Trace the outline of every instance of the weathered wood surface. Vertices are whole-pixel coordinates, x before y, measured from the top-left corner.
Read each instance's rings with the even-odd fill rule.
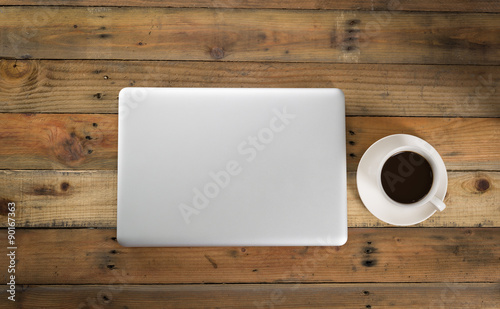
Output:
[[[16,304],[0,298],[0,308],[38,307],[175,308],[225,307],[244,308],[370,308],[394,306],[404,308],[500,308],[500,227],[499,191],[500,173],[500,35],[500,1],[367,0],[311,1],[208,0],[192,1],[133,0],[100,2],[96,0],[54,0],[50,2],[5,0],[0,1],[0,227],[0,246],[7,247],[6,204],[11,201],[17,204]],[[121,88],[131,86],[186,87],[338,87],[346,93],[349,230],[349,241],[342,247],[123,248],[116,241],[117,94]],[[443,156],[450,177],[445,211],[414,227],[394,228],[380,222],[364,208],[356,192],[355,171],[361,155],[377,138],[396,133],[414,134],[429,141]],[[0,263],[8,266],[8,256],[0,254]],[[0,277],[6,284],[8,272],[2,271]]]
[[[500,285],[496,283],[365,283],[361,284],[252,284],[236,285],[232,284],[216,285],[125,285],[121,286],[105,285],[41,285],[18,286],[16,305],[26,308],[81,308],[85,306],[91,307],[116,308],[254,308],[260,309],[267,308],[376,308],[381,307],[416,308],[498,308],[500,304]]]
[[[37,58],[54,59],[190,60],[300,62],[435,64],[466,64],[497,65],[500,60],[500,19],[497,14],[473,13],[374,12],[352,11],[327,11],[293,10],[199,9],[116,7],[61,7],[10,6],[2,8],[0,23],[0,56],[21,59]]]
[[[461,12],[500,12],[500,6],[498,2],[494,0],[485,0],[467,1],[469,0],[443,1],[424,0],[414,1],[392,0],[391,1],[381,0],[359,0],[355,1],[347,0],[326,1],[318,0],[289,0],[275,1],[253,0],[191,0],[187,1],[179,0],[129,0],[123,1],[113,0],[104,2],[97,0],[53,0],[49,1],[29,0],[17,1],[19,0],[1,0],[1,5],[39,5],[46,6],[50,5],[65,6],[101,6],[104,4],[108,6],[170,7],[189,8],[246,8],[259,9],[266,8],[289,9],[311,9],[316,10],[320,9],[349,10],[388,11],[428,11]]]
[[[117,95],[122,88],[131,86],[142,87],[333,87],[343,90],[346,96],[346,114],[352,116],[379,116],[500,117],[500,66],[477,66],[365,64],[292,63],[218,62],[149,61],[93,61],[69,60],[65,61],[43,60],[14,60],[0,59],[0,112],[51,113],[117,113]]]
[[[116,169],[117,159],[117,115],[93,114],[10,114],[0,114],[0,169]],[[500,154],[498,145],[500,144],[500,120],[496,118],[438,118],[416,117],[347,117],[347,159],[349,171],[355,171],[360,158],[369,146],[379,139],[390,134],[405,133],[418,136],[426,140],[438,150],[449,170],[498,170],[500,165]]]
[[[116,169],[117,159],[117,130],[118,120],[117,115],[86,114],[0,114],[0,169],[56,169],[66,167],[82,169]]]
[[[54,171],[32,170],[30,171],[0,171],[0,226],[7,227],[7,202],[16,203],[16,223],[18,227],[78,228],[83,227],[116,228],[116,171]],[[435,214],[429,219],[416,226],[424,227],[500,227],[500,214],[498,210],[500,183],[500,172],[449,172],[448,192],[445,201],[447,208],[444,212]],[[372,215],[363,205],[358,195],[355,181],[356,175],[351,171],[348,175],[348,226],[353,227],[385,227],[390,226]]]
[[[304,282],[329,283],[395,282],[497,282],[500,263],[500,228],[350,228],[348,244],[340,247],[245,247],[151,248],[128,248],[120,246],[115,240],[116,230],[106,229],[18,229],[16,233],[17,253],[16,284],[107,284],[111,282],[126,284],[207,283],[263,283]],[[0,232],[0,246],[7,247],[7,231],[3,228]],[[0,255],[0,264],[8,265],[8,255]],[[0,277],[5,283],[7,272],[3,272]]]

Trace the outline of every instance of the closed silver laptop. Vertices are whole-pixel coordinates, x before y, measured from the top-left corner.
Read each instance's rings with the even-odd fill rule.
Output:
[[[125,88],[119,93],[118,179],[117,239],[122,246],[334,246],[345,244],[347,237],[345,118],[344,94],[339,89],[174,88]]]

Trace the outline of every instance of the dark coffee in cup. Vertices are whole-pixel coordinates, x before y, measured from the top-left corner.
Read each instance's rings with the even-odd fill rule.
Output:
[[[431,166],[425,158],[419,154],[411,151],[405,151],[394,154],[383,165],[381,173],[381,180],[382,186],[386,194],[393,200],[399,203],[406,204],[411,204],[417,202],[426,196],[431,189],[433,182],[433,174]]]

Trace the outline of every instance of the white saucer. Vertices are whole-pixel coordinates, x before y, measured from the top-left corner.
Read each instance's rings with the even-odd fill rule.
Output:
[[[385,137],[379,140],[369,147],[361,159],[357,171],[357,186],[359,194],[363,203],[370,212],[379,219],[387,223],[394,225],[404,226],[416,224],[421,222],[433,215],[436,211],[435,206],[429,202],[420,206],[410,207],[402,207],[394,204],[385,196],[378,186],[378,169],[386,154],[397,147],[410,146],[422,147],[433,150],[431,154],[442,173],[441,180],[438,186],[436,197],[443,200],[446,194],[448,180],[445,166],[443,160],[434,148],[425,141],[415,136],[404,134],[396,134]]]

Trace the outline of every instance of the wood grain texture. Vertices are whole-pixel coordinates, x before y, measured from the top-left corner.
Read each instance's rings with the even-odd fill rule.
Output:
[[[7,227],[8,202],[14,202],[16,206],[16,227],[116,227],[116,219],[117,197],[116,186],[117,182],[116,171],[0,171],[0,217],[1,227]]]
[[[347,97],[346,114],[353,116],[377,116],[500,117],[500,66],[397,65],[381,64],[264,63],[246,62],[121,61],[90,61],[14,60],[0,59],[0,112],[85,113],[117,113],[117,95],[122,88],[132,86],[149,87],[333,87],[342,89]]]
[[[41,307],[66,309],[87,306],[103,306],[103,308],[251,308],[261,309],[266,308],[368,308],[390,307],[405,308],[500,308],[500,286],[496,283],[428,283],[414,284],[410,283],[384,284],[363,283],[361,284],[263,284],[199,285],[125,285],[121,286],[101,285],[41,285],[18,286],[17,305],[28,308]]]
[[[25,169],[59,169],[69,167],[81,169],[116,169],[117,159],[117,115],[81,114],[66,114],[62,115],[46,114],[0,114],[0,122],[2,127],[0,131],[0,164],[3,168],[10,169],[20,168]]]
[[[500,263],[500,228],[494,228],[373,228],[350,228],[348,244],[340,247],[256,247],[128,248],[120,246],[116,241],[116,231],[105,229],[18,229],[16,233],[17,250],[16,284],[108,284],[113,283],[138,284],[193,283],[276,283],[292,282],[341,283],[372,282],[375,278],[379,282],[497,282]],[[4,228],[0,232],[0,245],[6,248],[7,232]],[[0,264],[8,265],[8,255],[0,255]],[[1,274],[5,283],[6,273]]]
[[[245,8],[260,9],[265,8],[288,9],[311,9],[315,10],[320,9],[353,10],[386,11],[435,11],[468,12],[500,12],[500,6],[498,2],[494,0],[485,0],[469,1],[465,0],[447,1],[420,0],[416,1],[392,0],[393,1],[379,0],[358,0],[354,1],[348,0],[324,1],[320,0],[290,0],[274,1],[252,0],[192,0],[188,1],[176,0],[170,0],[166,1],[158,0],[128,0],[124,1],[112,0],[105,2],[106,6],[121,6],[166,7],[193,8]],[[102,1],[96,0],[52,0],[48,2],[41,2],[38,0],[23,0],[22,2],[14,0],[1,0],[2,5],[41,5],[45,6],[49,5],[68,6],[102,6]]]
[[[500,154],[499,150],[500,140],[500,119],[494,118],[471,119],[455,118],[382,117],[349,117],[346,122],[347,130],[347,136],[348,170],[352,171],[356,170],[359,160],[369,146],[379,139],[391,134],[401,133],[415,135],[429,142],[439,153],[443,159],[448,170],[498,170],[500,163]]]
[[[206,9],[134,8],[99,7],[95,8],[69,7],[14,7],[3,7],[0,22],[0,57],[64,59],[118,59],[141,60],[209,60],[242,61],[370,63],[461,64],[497,65],[500,60],[500,20],[496,14],[462,13],[367,12],[345,11]]]
[[[116,228],[116,195],[116,171],[0,171],[0,227],[7,227],[7,202],[14,202],[17,206],[16,221],[17,227],[49,227],[54,228],[81,227]],[[444,212],[435,214],[429,219],[416,226],[424,227],[500,227],[500,212],[498,206],[500,193],[500,172],[448,172],[449,184],[446,200],[447,208]],[[358,194],[355,181],[356,176],[354,172],[349,172],[347,194],[348,202],[348,227],[385,227],[390,226],[372,215],[363,205]]]
[[[87,114],[0,114],[0,122],[2,126],[0,133],[0,169],[104,169],[115,170],[117,162],[117,115]],[[500,141],[500,118],[432,118],[410,117],[346,117],[347,134],[347,162],[349,171],[355,171],[361,156],[372,143],[390,134],[403,133],[415,135],[427,140],[442,156],[446,165],[449,170],[498,170],[500,163],[500,155],[498,148]]]
[[[500,308],[500,227],[500,35],[500,1],[368,0],[293,0],[273,1],[251,0],[113,0],[103,3],[96,0],[0,0],[0,246],[7,247],[6,215],[8,202],[16,202],[16,265],[17,303],[0,300],[0,308],[204,308],[208,307],[257,308],[374,308],[383,307],[416,308]],[[116,240],[117,91],[128,86],[187,87],[338,87],[346,93],[349,230],[349,241],[341,247],[122,248]],[[413,227],[395,228],[378,221],[362,204],[356,190],[355,173],[361,155],[375,140],[393,133],[410,133],[426,139],[441,153],[448,169],[449,181],[446,210]],[[8,256],[2,254],[0,264],[8,266]],[[2,271],[0,279],[7,283],[7,271]]]

